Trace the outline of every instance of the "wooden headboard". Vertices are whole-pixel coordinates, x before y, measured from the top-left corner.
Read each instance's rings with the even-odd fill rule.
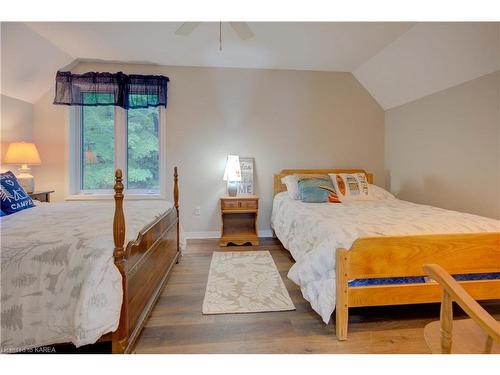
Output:
[[[281,183],[281,178],[288,175],[297,174],[320,174],[343,173],[364,173],[367,177],[368,183],[373,183],[373,174],[369,173],[362,169],[285,169],[274,175],[273,182],[274,182],[273,193],[273,198],[277,193],[283,192],[287,190],[285,185]]]

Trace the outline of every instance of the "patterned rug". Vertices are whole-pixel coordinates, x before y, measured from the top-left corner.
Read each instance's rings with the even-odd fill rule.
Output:
[[[243,252],[214,252],[212,258],[203,305],[203,314],[249,313],[254,312],[277,311],[283,311],[296,310],[269,251],[245,251]]]

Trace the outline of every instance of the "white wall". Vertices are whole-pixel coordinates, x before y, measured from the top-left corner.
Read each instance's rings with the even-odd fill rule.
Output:
[[[1,95],[0,101],[1,105],[0,110],[1,108],[1,159],[2,163],[9,143],[23,141],[33,141],[33,105],[29,103],[5,95]],[[3,165],[1,162],[2,169],[13,168],[17,168],[18,166]]]
[[[500,72],[495,72],[387,111],[385,121],[386,150],[385,165],[390,177],[390,188],[400,199],[483,215],[500,219],[500,113]]]
[[[34,141],[39,151],[42,161],[41,165],[33,167],[33,174],[35,178],[37,190],[46,189],[55,191],[51,197],[52,201],[63,201],[67,194],[67,190],[68,186],[67,179],[69,164],[67,157],[66,148],[68,145],[69,134],[67,125],[69,116],[67,107],[53,105],[54,93],[54,86],[34,104],[33,109],[34,120],[33,133]]]
[[[167,116],[167,162],[169,174],[175,164],[180,169],[182,218],[185,230],[191,232],[216,231],[220,229],[218,198],[226,191],[222,178],[226,155],[232,153],[255,158],[255,176],[256,190],[260,197],[259,229],[269,229],[272,200],[272,175],[285,168],[358,167],[373,172],[377,183],[384,185],[384,114],[381,108],[350,73],[218,68],[173,67],[84,63],[76,67],[73,71],[123,71],[127,73],[163,74],[170,77]],[[34,105],[35,120],[34,131],[36,141],[45,162],[36,169],[37,186],[56,189],[56,200],[64,199],[67,186],[67,167],[65,151],[67,140],[67,107],[52,105],[53,93],[52,89]],[[194,206],[201,206],[201,216],[193,216]]]

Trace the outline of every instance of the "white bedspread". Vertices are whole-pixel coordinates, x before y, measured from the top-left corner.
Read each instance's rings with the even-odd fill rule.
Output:
[[[402,201],[395,198],[369,201],[351,202],[339,204],[319,203],[305,203],[291,199],[287,193],[276,194],[273,204],[272,219],[273,229],[285,248],[289,250],[296,262],[289,271],[288,277],[300,286],[304,298],[310,302],[312,307],[327,324],[335,308],[335,248],[349,248],[357,238],[371,236],[413,235],[482,232],[500,232],[500,221],[478,216]]]
[[[38,203],[36,207],[2,218],[1,223],[1,352],[16,351],[56,343],[71,342],[78,346],[94,343],[101,335],[113,331],[118,327],[122,297],[121,275],[114,264],[112,226],[115,202]],[[124,206],[126,222],[126,243],[135,238],[141,229],[173,205],[168,201],[125,201]]]

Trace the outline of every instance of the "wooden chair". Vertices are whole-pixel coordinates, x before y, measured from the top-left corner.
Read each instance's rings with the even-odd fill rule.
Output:
[[[467,354],[472,353],[500,353],[500,324],[470,296],[456,280],[440,266],[435,264],[429,264],[422,266],[425,272],[442,286],[443,291],[440,316],[440,320],[428,324],[424,329],[424,336],[427,344],[432,353],[440,353],[444,354],[455,353]],[[453,321],[453,313],[452,304],[455,300],[471,319]]]

